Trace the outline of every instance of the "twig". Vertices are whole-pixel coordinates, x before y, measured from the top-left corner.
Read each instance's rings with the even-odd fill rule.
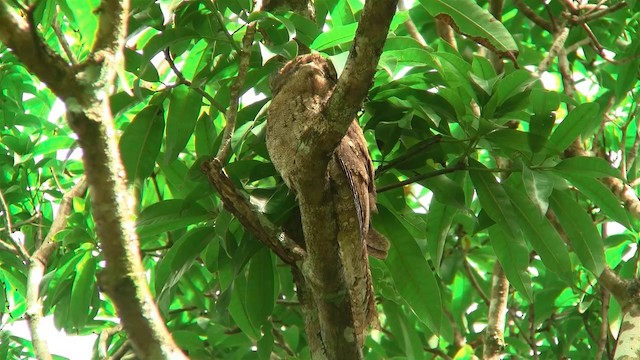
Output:
[[[42,305],[40,299],[40,285],[50,257],[58,247],[59,243],[54,241],[54,237],[61,231],[65,229],[67,219],[72,210],[73,198],[83,196],[88,186],[83,178],[81,181],[72,188],[63,196],[54,220],[43,242],[30,259],[26,293],[26,316],[31,334],[34,351],[38,359],[52,359],[49,352],[45,334],[42,334],[39,324],[43,316],[42,311]]]
[[[193,85],[191,81],[185,78],[184,74],[178,69],[171,55],[169,48],[165,48],[164,52],[165,56],[165,59],[174,73],[178,78],[178,84],[171,86],[167,86],[166,88],[174,87],[183,84],[187,86],[195,91],[209,101],[209,103],[215,107],[219,112],[223,113],[226,111],[224,106],[215,100],[216,99],[201,88]]]
[[[562,79],[563,83],[563,90],[566,95],[573,98],[575,91],[575,81],[574,83],[572,72],[570,68],[570,63],[568,60],[567,55],[565,51],[561,51],[558,57],[558,69],[561,74]]]
[[[574,20],[576,24],[580,24],[589,22],[594,20],[605,16],[610,13],[615,12],[624,8],[628,6],[627,2],[621,2],[615,4],[610,7],[598,11],[588,12],[581,16],[579,16]]]
[[[221,145],[215,157],[223,163],[227,162],[230,154],[231,146],[231,141],[235,129],[241,93],[240,92],[244,84],[246,76],[248,71],[252,45],[254,40],[257,23],[253,22],[248,25],[242,41],[243,45],[241,50],[239,50],[239,59],[238,74],[230,88],[230,102],[225,115],[226,123],[222,139]]]
[[[486,305],[489,306],[490,302],[490,300],[483,290],[482,288],[475,277],[466,258],[465,258],[463,263],[464,269],[467,274],[467,275],[471,282],[472,287],[478,292],[481,298]]]
[[[407,16],[407,20],[404,25],[405,25],[407,31],[411,37],[419,43],[422,47],[427,47],[427,44],[425,40],[418,30],[410,16]],[[403,1],[400,1],[398,5],[399,10],[404,11],[408,10],[405,5]]]
[[[435,136],[428,139],[414,147],[407,150],[400,156],[391,160],[387,163],[380,166],[376,169],[376,177],[387,171],[392,168],[399,165],[412,158],[424,152],[424,150],[437,143],[442,140],[442,136]]]
[[[14,247],[18,254],[24,262],[28,262],[29,258],[29,255],[25,248],[12,236],[13,231],[13,227],[11,219],[11,215],[9,207],[6,201],[3,193],[0,188],[0,203],[2,206],[3,211],[5,215],[6,228],[9,241],[13,247]]]
[[[598,350],[595,359],[600,360],[605,352],[607,342],[608,334],[608,315],[610,300],[610,294],[606,288],[601,288],[601,300],[602,304],[600,313],[601,317],[600,336],[598,340]]]
[[[538,360],[538,353],[536,341],[535,336],[536,338],[535,323],[535,304],[531,303],[529,307],[529,312],[527,315],[529,318],[530,327],[529,331],[530,331],[529,337],[530,339],[529,344],[531,345],[531,349],[533,354],[534,360]]]
[[[576,51],[583,46],[587,45],[592,42],[591,41],[589,38],[585,38],[583,39],[578,41],[573,44],[570,45],[565,48],[565,52],[569,54],[570,54]]]
[[[63,50],[69,61],[73,65],[77,65],[78,63],[72,51],[70,46],[61,30],[59,22],[57,20],[57,13],[52,19],[52,27],[57,38]]]
[[[450,168],[439,169],[425,174],[421,174],[399,182],[383,186],[377,188],[377,192],[380,193],[407,185],[434,177],[458,171],[465,170],[464,164],[460,163]]]
[[[537,69],[538,73],[542,73],[546,71],[555,57],[561,52],[567,39],[569,32],[569,27],[565,27],[554,36],[554,41],[550,49],[548,54],[539,65]]]
[[[131,344],[129,340],[125,340],[118,350],[107,360],[120,360],[124,358],[131,350]]]
[[[122,326],[118,325],[102,330],[98,336],[98,338],[96,341],[96,346],[94,349],[94,354],[93,358],[105,359],[108,358],[108,343],[111,338],[116,334],[122,330]]]
[[[36,214],[25,220],[19,221],[14,224],[13,225],[13,229],[17,229],[24,225],[30,224],[41,218],[41,214],[42,213],[38,212]],[[0,231],[5,231],[8,229],[5,227],[0,227]]]
[[[225,36],[229,42],[234,48],[238,54],[242,54],[242,49],[238,47],[238,46],[233,38],[232,34],[229,33],[226,28],[224,24],[224,20],[216,2],[214,1],[213,3],[216,10],[216,12],[215,17],[220,27],[220,29],[222,29]]]
[[[550,22],[546,20],[541,17],[524,3],[522,0],[512,0],[517,9],[522,12],[525,16],[531,20],[536,24],[551,33],[552,33],[554,28]]]

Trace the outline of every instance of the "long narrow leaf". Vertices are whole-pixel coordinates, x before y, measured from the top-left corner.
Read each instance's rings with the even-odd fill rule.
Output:
[[[550,199],[551,206],[567,235],[578,257],[584,266],[591,271],[597,276],[601,273],[605,265],[605,259],[603,242],[591,218],[586,212],[578,203],[574,201],[569,193],[565,191],[554,191]]]

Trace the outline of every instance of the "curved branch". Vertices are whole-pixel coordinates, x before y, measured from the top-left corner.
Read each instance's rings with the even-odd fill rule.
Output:
[[[39,325],[42,315],[42,306],[40,302],[40,285],[50,257],[60,244],[54,241],[54,236],[66,228],[66,221],[72,210],[72,202],[74,197],[81,197],[85,195],[87,188],[86,181],[83,179],[71,189],[63,196],[54,220],[41,246],[35,251],[30,260],[27,282],[26,297],[26,312],[25,316],[28,322],[35,354],[38,359],[43,360],[51,359],[46,340],[45,335],[40,332]]]
[[[269,248],[286,263],[290,265],[295,265],[296,261],[301,260],[305,254],[305,251],[290,240],[285,237],[281,243],[280,239],[280,235],[267,220],[263,219],[248,201],[233,184],[226,174],[220,160],[216,159],[209,162],[203,162],[202,167],[206,173],[210,181],[216,188],[225,208],[235,216],[241,224],[251,232],[255,237]]]
[[[102,253],[106,261],[106,267],[99,277],[101,286],[113,302],[138,357],[142,359],[186,359],[173,340],[162,319],[149,289],[140,257],[133,210],[134,199],[127,189],[123,174],[125,173],[120,156],[108,96],[116,75],[116,71],[122,59],[128,12],[128,1],[102,0],[99,9],[99,25],[92,53],[84,63],[72,68],[57,54],[44,44],[36,30],[12,10],[4,1],[0,0],[0,40],[10,47],[29,70],[47,84],[53,92],[65,102],[68,112],[68,123],[78,137],[78,142],[83,151],[83,161],[92,199],[92,210],[97,234],[101,241]]]
[[[348,128],[360,109],[363,101],[367,95],[372,83],[387,35],[391,21],[396,11],[398,0],[380,0],[374,1],[368,0],[365,4],[358,26],[353,44],[343,72],[327,105],[328,118],[332,119],[332,129],[325,134],[324,139],[317,139],[318,146],[324,148],[328,145],[334,148],[326,149],[326,153],[332,152],[346,133]]]

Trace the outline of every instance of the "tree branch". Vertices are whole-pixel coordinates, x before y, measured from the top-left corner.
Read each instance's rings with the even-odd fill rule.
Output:
[[[507,304],[509,289],[509,285],[504,272],[500,264],[496,261],[494,267],[494,271],[492,279],[491,298],[488,315],[488,324],[485,330],[484,350],[483,351],[484,359],[499,359],[501,353],[506,345],[504,341],[504,333],[505,321],[507,310]]]
[[[331,129],[327,131],[324,137],[316,140],[318,147],[324,150],[325,154],[332,152],[346,133],[348,128],[360,109],[365,98],[372,84],[379,60],[387,35],[389,27],[397,6],[398,0],[382,0],[374,1],[368,0],[365,4],[358,26],[353,44],[343,72],[327,105],[328,118],[332,119]]]
[[[522,0],[512,0],[517,9],[521,12],[528,18],[536,24],[551,33],[553,32],[553,27],[551,23],[541,17],[524,3]]]
[[[34,28],[0,0],[0,40],[9,46],[30,71],[44,81],[57,96],[64,100],[68,111],[68,122],[78,137],[78,142],[83,151],[83,161],[92,199],[92,208],[98,236],[101,240],[102,253],[106,261],[106,267],[99,277],[102,288],[112,300],[139,359],[185,359],[184,355],[173,341],[154,302],[146,280],[140,257],[134,219],[133,205],[135,201],[127,189],[123,175],[125,172],[119,154],[108,96],[115,78],[117,68],[121,62],[126,32],[126,21],[128,14],[128,1],[104,0],[100,3],[98,29],[92,52],[85,63],[70,68],[63,59],[44,44]]]
[[[26,312],[25,316],[28,322],[32,340],[35,355],[40,360],[47,360],[52,358],[49,352],[46,340],[46,335],[41,333],[39,324],[42,317],[42,306],[40,300],[40,285],[50,257],[59,246],[59,242],[54,242],[54,236],[66,228],[66,221],[72,210],[72,206],[73,198],[85,196],[87,185],[84,179],[83,179],[72,188],[63,196],[54,220],[46,236],[44,241],[31,257],[30,260],[27,282],[26,297]]]
[[[233,184],[226,174],[220,160],[215,159],[209,162],[203,162],[202,167],[210,181],[216,188],[225,208],[235,216],[245,228],[246,228],[260,241],[271,250],[286,263],[290,265],[294,265],[305,256],[305,251],[284,235],[275,230],[268,220],[263,218]]]
[[[247,25],[247,29],[242,41],[243,43],[242,49],[239,53],[239,61],[238,74],[230,89],[230,102],[225,115],[226,122],[221,144],[216,157],[219,160],[224,163],[228,160],[231,148],[231,141],[235,129],[241,93],[240,92],[244,84],[246,76],[248,71],[251,52],[257,24],[255,21]]]
[[[12,235],[13,231],[13,225],[11,219],[11,215],[10,211],[9,206],[6,201],[3,193],[0,188],[0,204],[5,215],[4,217],[5,219],[8,238],[12,246],[23,261],[27,262],[29,258],[29,254],[21,243],[14,239]]]

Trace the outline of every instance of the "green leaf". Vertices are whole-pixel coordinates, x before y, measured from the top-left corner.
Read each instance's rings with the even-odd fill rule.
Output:
[[[522,187],[522,184],[517,181],[511,181],[508,186],[504,187],[512,202],[513,206],[516,211],[518,222],[525,237],[536,251],[545,265],[569,283],[571,280],[572,269],[568,250],[563,240],[546,217],[538,216],[536,207],[525,194],[517,189]]]
[[[506,227],[496,224],[488,228],[488,231],[492,247],[502,267],[509,282],[525,297],[531,301],[532,297],[533,299],[530,275],[527,270],[529,264],[528,257],[528,251],[521,238],[514,238],[505,231]],[[526,259],[522,256],[526,254]]]
[[[529,261],[529,251],[524,240],[521,228],[518,225],[515,210],[502,185],[497,182],[493,174],[480,170],[470,170],[469,174],[474,185],[482,208],[496,223],[488,229],[492,246],[509,280],[524,296],[531,298],[532,294],[529,276],[527,272]],[[486,167],[475,160],[470,160],[469,165],[481,169]]]
[[[250,261],[247,279],[247,286],[248,290],[245,295],[245,301],[247,314],[254,328],[259,328],[264,325],[271,314],[275,305],[275,301],[276,293],[274,277],[274,270],[271,252],[265,247],[264,247],[254,255]]]
[[[77,329],[83,328],[89,319],[88,318],[91,300],[96,287],[96,276],[97,258],[87,251],[83,257],[78,263],[75,269],[76,273],[71,291],[70,314],[69,314],[71,322]]]
[[[555,214],[566,233],[578,257],[586,268],[592,272],[598,277],[606,265],[605,259],[603,242],[592,220],[585,210],[576,202],[572,198],[570,192],[555,190],[550,198],[550,204]]]
[[[198,157],[210,156],[214,154],[216,141],[218,135],[211,115],[203,113],[200,117],[196,125],[195,134],[195,150]]]
[[[516,225],[514,210],[508,196],[502,186],[497,181],[492,173],[482,170],[487,168],[482,164],[475,160],[469,160],[469,166],[478,168],[480,170],[469,170],[470,177],[475,187],[482,209],[485,210],[489,217],[503,228],[507,235],[514,238],[514,243],[519,241],[521,246],[525,248],[524,243],[521,239],[521,234],[520,230]],[[528,263],[528,254],[526,254],[526,258]],[[523,256],[520,260],[524,260]]]
[[[473,0],[421,0],[420,2],[431,15],[441,20],[450,25],[459,33],[488,48],[501,56],[506,56],[514,59],[518,52],[518,48],[514,40],[511,35],[502,24],[498,21],[486,10],[481,7]]]
[[[137,180],[142,180],[150,176],[154,168],[156,159],[161,147],[165,123],[164,122],[164,112],[162,106],[150,105],[139,112],[125,130],[120,140],[119,146],[123,164],[127,173],[127,179],[130,184]]]
[[[582,135],[585,135],[597,127],[600,123],[599,110],[599,105],[596,103],[586,103],[576,106],[556,128],[551,136],[550,141],[557,152],[561,152],[568,148],[571,143],[572,143]]]
[[[429,265],[415,240],[393,213],[381,206],[380,211],[376,224],[380,224],[380,230],[391,241],[391,245],[386,263],[399,293],[408,304],[421,321],[436,333],[446,335],[447,321],[443,313],[443,306],[438,283]]]
[[[166,134],[166,151],[164,161],[170,163],[177,158],[178,154],[184,149],[194,130],[200,112],[200,108],[202,101],[202,95],[192,89],[185,86],[178,86],[171,91],[170,100],[167,118]]]
[[[354,40],[355,34],[357,27],[358,23],[354,23],[346,25],[333,27],[328,31],[322,33],[314,40],[310,46],[311,49],[318,51],[322,51],[334,46],[345,44],[350,42]]]
[[[576,156],[576,157],[567,158],[559,163],[553,169],[562,175],[560,176],[568,175],[597,178],[606,177],[613,177],[620,178],[621,174],[620,171],[612,167],[609,162],[601,158],[597,157]]]
[[[50,154],[59,150],[69,149],[75,140],[68,136],[55,136],[43,141],[36,144],[30,152],[30,155],[34,156],[41,155],[45,155]]]
[[[553,190],[553,180],[548,175],[543,172],[530,170],[529,168],[525,166],[522,171],[522,181],[524,190],[527,196],[536,208],[539,217],[544,217],[547,212],[549,204],[549,198]]]
[[[178,28],[168,28],[152,37],[145,45],[143,51],[143,57],[141,61],[142,66],[140,70],[142,75],[146,70],[146,65],[151,65],[151,59],[157,54],[167,48],[178,43],[200,38],[201,36],[195,31],[186,27],[180,27]]]
[[[170,289],[174,287],[182,277],[190,268],[200,254],[208,244],[212,242],[215,235],[213,229],[206,227],[201,227],[190,230],[176,241],[158,264],[156,268],[155,286],[156,292],[156,297],[159,299],[166,295]]]
[[[400,305],[391,301],[387,301],[383,303],[384,314],[387,316],[387,322],[390,330],[393,336],[389,338],[395,340],[395,345],[403,352],[407,359],[419,359],[424,358],[424,349],[419,335],[418,334],[414,321],[410,321],[408,314],[404,311]]]
[[[533,136],[530,136],[529,141],[531,147],[534,152],[540,151],[546,143],[555,123],[555,110],[558,108],[560,99],[558,93],[554,92],[537,89],[532,89],[530,97],[531,106],[533,110],[533,114],[530,119],[529,126],[529,133]]]
[[[631,224],[628,216],[620,201],[615,196],[608,187],[598,180],[587,176],[582,176],[578,174],[563,173],[563,176],[573,184],[582,193],[591,201],[600,207],[603,212],[613,220],[623,225],[629,229],[631,229]]]
[[[497,105],[498,107],[504,104],[508,99],[521,93],[530,87],[533,82],[537,81],[537,79],[531,75],[530,71],[522,70],[515,70],[507,75],[497,83],[497,88],[495,93],[498,98]]]
[[[178,229],[184,228],[189,225],[195,224],[208,219],[210,215],[201,206],[196,203],[186,204],[184,200],[173,199],[158,202],[149,206],[142,211],[138,217],[137,225],[136,229],[140,237],[147,237],[157,235],[161,233]]]
[[[235,280],[228,310],[232,318],[245,335],[249,337],[253,340],[256,340],[260,338],[259,328],[255,328],[251,322],[250,317],[247,311],[245,300],[249,290],[247,287],[246,280],[241,276]]]
[[[444,249],[445,242],[454,217],[458,212],[456,208],[445,205],[432,199],[427,216],[427,231],[428,247],[431,258],[437,271],[439,272],[441,262]]]

